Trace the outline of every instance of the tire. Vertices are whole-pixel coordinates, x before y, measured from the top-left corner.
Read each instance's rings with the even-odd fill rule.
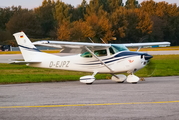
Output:
[[[86,85],[92,85],[94,83],[86,83]]]
[[[132,82],[132,84],[137,84],[137,82]]]
[[[120,82],[116,82],[119,83],[124,83],[124,81]]]

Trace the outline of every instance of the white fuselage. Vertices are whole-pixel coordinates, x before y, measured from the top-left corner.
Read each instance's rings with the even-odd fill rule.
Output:
[[[88,58],[81,57],[80,54],[76,55],[68,56],[59,56],[45,53],[41,52],[42,53],[37,55],[39,56],[33,56],[38,60],[42,61],[41,63],[33,64],[29,64],[30,66],[37,67],[48,68],[55,69],[68,70],[77,71],[90,72],[107,73],[111,73],[111,71],[98,60],[94,57]],[[144,63],[147,63],[147,60],[141,59],[141,55],[140,54],[128,55],[121,55],[121,56],[119,55],[126,52],[120,52],[113,55],[100,57],[98,58],[101,60],[111,69],[112,69],[114,73],[121,73],[126,72],[131,73],[134,71],[136,71],[142,68],[147,64]]]

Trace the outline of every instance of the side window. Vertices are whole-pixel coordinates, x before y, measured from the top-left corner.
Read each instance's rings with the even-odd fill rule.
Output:
[[[90,52],[86,52],[80,55],[82,56],[80,57],[91,58],[92,56]]]
[[[107,56],[107,50],[105,49],[103,50],[98,50],[94,51],[94,53],[97,57],[106,56]],[[92,58],[92,54],[90,52],[86,52],[82,54],[81,53],[81,57],[90,58]]]
[[[94,53],[97,57],[106,56],[107,56],[107,52],[106,49],[104,50],[98,50],[94,51]]]

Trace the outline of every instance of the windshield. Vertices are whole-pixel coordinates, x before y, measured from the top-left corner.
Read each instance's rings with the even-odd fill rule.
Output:
[[[112,44],[111,47],[114,51],[116,53],[122,51],[129,51],[128,48],[121,44]]]

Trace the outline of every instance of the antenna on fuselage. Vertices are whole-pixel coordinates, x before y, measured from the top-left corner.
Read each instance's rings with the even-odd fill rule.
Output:
[[[101,38],[100,38],[103,43],[106,44],[108,44]]]

